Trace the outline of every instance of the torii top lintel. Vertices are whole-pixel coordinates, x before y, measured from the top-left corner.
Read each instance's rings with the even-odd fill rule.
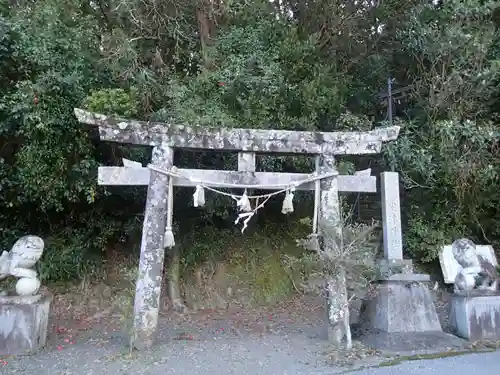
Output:
[[[225,150],[271,153],[351,155],[358,154],[370,154],[379,153],[383,142],[396,140],[399,134],[399,126],[386,127],[364,132],[321,132],[251,129],[231,128],[217,128],[179,125],[123,119],[90,112],[81,109],[75,108],[74,112],[79,122],[88,125],[98,126],[101,140],[129,144],[156,146],[164,145],[175,148]]]

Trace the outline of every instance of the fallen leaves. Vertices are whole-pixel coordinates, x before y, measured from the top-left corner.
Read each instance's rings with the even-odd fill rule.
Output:
[[[174,340],[186,340],[186,341],[190,340],[194,340],[193,336],[190,334],[186,332],[183,332],[174,337]]]
[[[339,348],[334,349],[326,354],[329,360],[334,364],[340,366],[352,366],[364,361],[369,357],[382,357],[382,352],[379,350],[370,347],[364,346],[361,342],[353,341],[353,348],[350,350]]]

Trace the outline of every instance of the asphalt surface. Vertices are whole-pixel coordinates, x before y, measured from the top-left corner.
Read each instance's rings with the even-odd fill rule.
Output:
[[[438,374],[443,375],[487,375],[500,374],[500,351],[477,354],[468,354],[452,357],[442,358],[427,360],[408,361],[395,366],[387,367],[370,368],[349,373],[353,375],[432,375]]]
[[[104,342],[102,346],[88,345],[74,345],[28,357],[6,358],[4,363],[0,360],[0,374],[11,375],[171,375],[179,374],[186,375],[331,375],[343,373],[346,369],[342,369],[324,361],[324,346],[318,344],[318,340],[295,336],[265,335],[261,337],[251,337],[236,339],[225,338],[195,341],[174,341],[156,346],[154,350],[129,356],[123,349],[122,343]],[[500,364],[500,352],[466,354],[458,356],[428,360],[413,360],[393,366],[375,367],[348,372],[353,375],[428,375],[432,374],[451,375],[499,374]],[[358,366],[376,365],[367,358],[357,363]]]

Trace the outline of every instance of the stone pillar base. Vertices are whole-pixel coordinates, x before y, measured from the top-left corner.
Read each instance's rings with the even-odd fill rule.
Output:
[[[389,272],[381,272],[377,289],[373,294],[364,300],[360,314],[360,323],[356,336],[362,340],[364,344],[378,349],[392,355],[409,355],[438,353],[451,350],[463,350],[467,346],[467,341],[447,333],[443,332],[428,284],[430,280],[430,275],[412,273],[411,266],[411,261],[387,261],[381,265],[389,266]]]
[[[500,293],[488,294],[477,292],[473,294],[461,295],[454,294],[451,299],[449,323],[453,331],[458,336],[471,341],[485,340],[500,340]]]
[[[379,280],[385,280],[392,275],[399,274],[413,274],[414,270],[413,263],[411,259],[382,259],[378,261],[378,276],[377,274]]]
[[[0,297],[0,355],[15,355],[32,354],[45,346],[46,342],[48,326],[48,321],[52,296],[35,296],[31,297]]]
[[[402,333],[417,332],[431,332],[442,331],[442,329],[430,291],[424,282],[430,281],[429,275],[406,273],[390,275],[380,281],[374,295],[365,299],[360,313],[363,329]]]

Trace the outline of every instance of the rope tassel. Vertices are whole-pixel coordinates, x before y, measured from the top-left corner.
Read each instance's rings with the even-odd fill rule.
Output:
[[[205,204],[205,192],[203,187],[199,184],[198,185],[197,183],[195,192],[193,195],[193,199],[194,207],[203,207]]]
[[[313,222],[313,226],[311,235],[309,236],[308,247],[309,250],[318,252],[321,250],[319,241],[318,237],[319,235],[318,231],[319,211],[320,206],[321,192],[320,179],[317,179],[314,181],[315,185],[314,203]],[[316,157],[315,161],[316,171],[316,175],[317,177],[320,169],[320,164],[319,157]]]
[[[252,211],[251,204],[247,194],[247,190],[245,188],[245,192],[237,202],[237,206],[241,212],[248,212]]]
[[[292,189],[287,190],[285,197],[283,201],[282,209],[281,213],[286,214],[294,212],[293,201],[295,188],[290,188]]]
[[[164,237],[163,246],[165,248],[171,248],[175,246],[175,241],[172,228],[173,212],[173,178],[171,177],[169,178],[168,193],[167,214],[165,233]]]
[[[164,248],[171,248],[175,246],[175,241],[172,229],[167,227],[165,232],[164,239]]]
[[[169,178],[169,201],[167,205],[167,217],[165,229],[164,244],[165,247],[174,247],[175,243],[172,228],[173,195],[172,178],[179,178],[188,180],[196,186],[196,190],[193,196],[194,206],[199,207],[205,205],[205,189],[221,195],[228,196],[237,202],[237,207],[240,212],[235,224],[238,224],[242,219],[243,223],[242,231],[244,231],[248,223],[258,210],[272,197],[279,194],[286,193],[281,210],[284,214],[294,212],[293,202],[294,192],[297,186],[308,184],[313,182],[315,186],[315,196],[313,222],[313,228],[311,236],[311,248],[318,248],[320,244],[317,237],[321,237],[318,229],[319,209],[321,192],[320,185],[320,181],[327,178],[336,178],[339,172],[335,170],[320,174],[319,157],[316,157],[316,172],[308,177],[295,182],[294,184],[265,184],[265,188],[275,188],[280,190],[268,194],[260,195],[248,196],[247,189],[257,189],[262,188],[262,185],[256,185],[232,183],[224,183],[217,181],[199,180],[180,173],[177,168],[173,167],[170,170],[161,168],[157,166],[149,164],[148,168],[168,176]],[[230,188],[246,189],[242,196],[236,195],[222,191],[220,188]],[[124,159],[124,166],[131,168],[140,167],[140,163],[135,163]],[[250,198],[257,199],[254,210],[252,208]],[[263,198],[264,202],[259,204],[258,198]],[[361,171],[360,176],[369,172]],[[245,214],[250,212],[250,216]],[[217,186],[217,188],[211,186]]]

